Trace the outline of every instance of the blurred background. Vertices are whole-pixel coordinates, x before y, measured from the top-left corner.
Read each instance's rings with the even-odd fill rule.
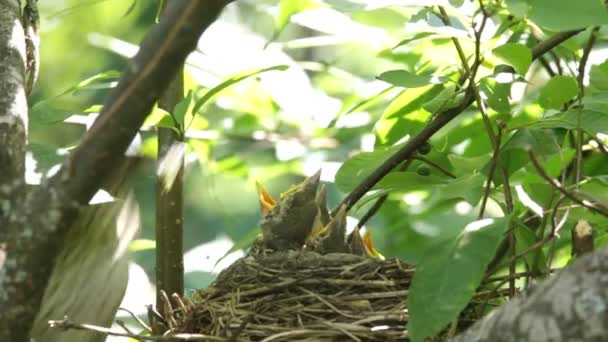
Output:
[[[194,117],[188,118],[185,188],[185,293],[208,286],[219,272],[241,255],[258,233],[257,223],[261,217],[254,181],[260,181],[274,197],[304,177],[322,169],[322,180],[328,185],[328,204],[333,208],[344,195],[334,183],[336,173],[344,161],[356,153],[394,145],[421,129],[430,118],[430,113],[418,106],[407,106],[427,88],[397,89],[375,77],[386,70],[403,69],[413,73],[421,70],[451,75],[459,63],[448,36],[436,37],[414,36],[421,31],[434,31],[432,18],[410,30],[405,30],[406,23],[421,12],[421,5],[395,7],[388,1],[353,1],[297,2],[296,8],[285,8],[276,0],[240,0],[227,7],[220,19],[209,28],[187,61],[185,72],[186,87],[197,98],[230,77],[278,65],[288,65],[288,70],[263,72],[224,89]],[[31,150],[38,172],[51,169],[69,149],[78,142],[103,99],[148,29],[155,24],[158,2],[141,0],[40,1],[41,21],[41,66],[39,82],[33,93],[30,128]],[[412,189],[412,191],[391,193],[389,200],[369,224],[376,247],[387,257],[399,257],[415,263],[432,237],[456,235],[464,225],[476,219],[475,205],[461,199],[442,200],[432,191]],[[141,131],[140,149],[146,158],[132,175],[137,201],[141,210],[142,227],[130,249],[131,259],[128,288],[122,306],[138,314],[145,313],[145,305],[154,303],[154,181],[157,144],[153,129],[149,127]],[[433,148],[427,157],[449,169],[451,165],[446,156],[448,151],[461,155],[463,163],[476,157],[487,157],[491,150],[483,131],[480,117],[469,113],[451,128],[449,139],[440,132],[432,141]],[[351,228],[368,207],[364,205],[352,211],[348,222]],[[502,215],[499,206],[491,199],[487,215]],[[538,107],[519,111],[528,116],[539,115]],[[465,14],[472,11],[466,1],[459,11]],[[408,39],[416,40],[416,44],[402,43]],[[463,192],[482,190],[462,188]]]

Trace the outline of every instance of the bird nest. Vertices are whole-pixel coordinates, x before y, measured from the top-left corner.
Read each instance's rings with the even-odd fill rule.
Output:
[[[201,334],[218,337],[222,340],[232,341],[409,341],[407,332],[408,312],[407,307],[408,289],[415,269],[397,259],[383,260],[350,254],[334,253],[322,255],[315,252],[299,251],[287,251],[262,255],[244,257],[222,272],[210,287],[199,291],[180,309],[174,311],[170,319],[173,333]],[[458,326],[469,325],[465,322]]]

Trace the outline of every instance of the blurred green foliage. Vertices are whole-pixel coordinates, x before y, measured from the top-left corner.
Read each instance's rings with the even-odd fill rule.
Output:
[[[446,8],[453,25],[444,25],[436,6],[445,2],[425,1],[424,6],[406,1],[402,7],[390,1],[371,2],[342,0],[310,1],[261,1],[234,2],[205,34],[186,64],[186,91],[192,96],[172,113],[162,113],[148,123],[159,126],[170,115],[184,126],[188,144],[185,202],[185,246],[187,250],[225,235],[239,247],[254,239],[260,214],[253,181],[260,180],[275,196],[304,175],[323,167],[323,180],[328,183],[329,206],[334,205],[378,165],[442,111],[457,106],[464,94],[457,82],[463,67],[451,38],[458,38],[470,63],[474,58],[476,39],[469,24],[483,16],[476,1],[450,1]],[[571,1],[483,1],[488,18],[479,46],[483,59],[477,74],[477,85],[487,105],[490,123],[503,127],[500,158],[506,170],[494,174],[485,217],[508,216],[504,191],[506,175],[514,198],[511,226],[517,226],[517,251],[522,251],[551,234],[554,209],[566,230],[583,218],[597,228],[598,241],[606,242],[608,219],[565,200],[536,172],[526,152],[531,149],[552,177],[558,177],[570,189],[580,188],[590,199],[607,205],[608,162],[602,149],[608,138],[606,53],[591,51],[590,83],[584,83],[584,97],[576,69],[591,31],[585,31],[555,48],[552,64],[532,62],[531,50],[538,42],[532,33],[548,36],[557,28],[581,28],[582,23],[607,24],[606,11],[586,11]],[[41,76],[32,98],[31,149],[40,165],[47,169],[57,160],[56,150],[76,145],[83,132],[82,126],[60,122],[71,114],[82,114],[100,104],[122,68],[147,29],[155,23],[156,1],[41,1],[42,21]],[[411,263],[421,262],[442,243],[467,241],[462,228],[476,220],[493,160],[493,149],[479,109],[472,106],[431,138],[424,156],[438,167],[416,159],[406,172],[391,172],[350,216],[361,217],[379,195],[388,194],[386,203],[369,224],[377,247],[386,257],[400,257]],[[144,240],[153,238],[155,136],[149,129],[142,131],[142,151],[149,159],[135,176],[137,197],[142,210]],[[538,250],[539,258],[524,258],[518,267],[529,268],[535,259],[562,266],[569,260],[569,233],[557,234],[557,243]],[[154,252],[145,249],[134,252],[133,257],[152,276]],[[186,286],[204,287],[214,276],[199,270],[193,273]],[[577,184],[572,169],[577,149],[581,150],[583,181]],[[479,249],[489,258],[497,244],[496,238],[486,244],[481,240]],[[518,75],[503,78],[506,65],[514,68]],[[482,265],[461,264],[454,274]],[[579,129],[585,139],[579,145],[576,141]],[[597,36],[607,36],[603,25]]]

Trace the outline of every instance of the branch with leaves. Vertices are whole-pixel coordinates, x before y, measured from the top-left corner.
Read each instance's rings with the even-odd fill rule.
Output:
[[[177,0],[170,3],[163,18],[145,37],[138,53],[127,65],[118,84],[106,99],[104,107],[98,119],[75,150],[69,155],[57,174],[36,190],[30,193],[11,211],[2,240],[4,256],[0,281],[0,305],[3,309],[0,313],[0,340],[13,341],[26,340],[34,317],[38,310],[44,289],[51,272],[54,259],[58,254],[70,223],[74,221],[79,205],[86,205],[127,148],[156,101],[176,74],[188,54],[194,49],[201,34],[217,17],[229,0],[200,1]],[[24,175],[15,173],[12,180],[3,181],[2,185],[21,180]],[[0,13],[17,13],[13,7],[10,11],[0,10]],[[15,22],[6,18],[0,22]],[[24,171],[16,166],[14,171]]]

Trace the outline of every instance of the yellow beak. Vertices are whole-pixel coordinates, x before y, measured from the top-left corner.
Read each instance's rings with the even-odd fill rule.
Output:
[[[272,209],[276,204],[276,202],[268,193],[265,189],[262,184],[256,181],[257,191],[258,189],[258,195],[262,213],[263,216],[266,216]]]
[[[382,255],[382,254],[378,252],[376,248],[374,247],[371,235],[369,229],[366,229],[362,239],[367,255],[373,257],[383,260],[386,258]]]

